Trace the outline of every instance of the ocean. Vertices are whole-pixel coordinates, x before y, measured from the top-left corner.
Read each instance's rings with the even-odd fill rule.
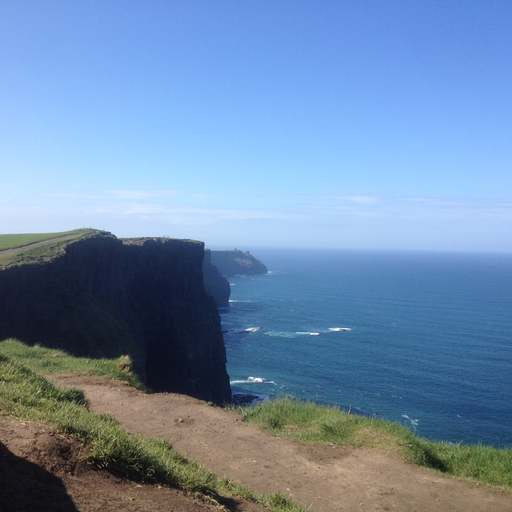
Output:
[[[230,308],[220,309],[227,353],[227,367],[233,391],[266,397],[289,395],[301,399],[353,408],[407,425],[421,437],[455,443],[482,443],[498,446],[512,446],[512,255],[480,254],[279,249],[257,249],[252,254],[268,266],[268,275],[230,277],[231,291]]]

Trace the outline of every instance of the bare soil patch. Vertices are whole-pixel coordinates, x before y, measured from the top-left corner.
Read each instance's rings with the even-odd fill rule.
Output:
[[[96,377],[82,377],[59,375],[51,378],[60,385],[74,385],[84,390],[93,410],[113,414],[126,430],[152,437],[163,437],[169,439],[177,450],[207,466],[219,475],[234,478],[259,493],[280,491],[315,511],[366,510],[448,511],[453,512],[512,511],[512,494],[487,488],[474,483],[444,476],[438,473],[417,467],[378,452],[327,445],[307,445],[268,435],[253,425],[244,423],[239,415],[186,396],[168,393],[145,394],[122,382]]]
[[[43,424],[16,421],[0,416],[0,512],[94,512],[98,511],[107,512],[121,511],[138,512],[159,511],[172,512],[210,512],[221,509],[192,496],[165,486],[142,484],[117,477],[105,471],[96,470],[84,461],[85,447],[71,437],[58,432]],[[235,511],[254,512],[261,510],[253,504],[228,500],[226,509]]]

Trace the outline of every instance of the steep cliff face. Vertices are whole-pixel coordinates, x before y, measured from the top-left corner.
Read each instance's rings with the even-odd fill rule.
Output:
[[[217,267],[212,264],[211,257],[211,251],[206,249],[203,262],[203,274],[204,284],[206,292],[212,296],[215,300],[217,307],[229,307],[229,299],[231,291],[229,282],[221,275]]]
[[[134,369],[154,390],[179,392],[218,403],[230,401],[231,393],[225,364],[226,358],[220,320],[214,299],[205,292],[202,274],[204,247],[202,243],[178,240],[146,239],[119,240],[112,236],[98,235],[69,244],[60,256],[48,263],[17,266],[0,271],[0,339],[15,337],[27,343],[61,348],[75,355],[93,357],[115,357],[128,353],[134,361]]]
[[[211,261],[213,265],[217,267],[220,273],[224,276],[263,274],[268,272],[267,268],[262,262],[255,258],[248,252],[243,252],[235,249],[230,251],[211,251]]]

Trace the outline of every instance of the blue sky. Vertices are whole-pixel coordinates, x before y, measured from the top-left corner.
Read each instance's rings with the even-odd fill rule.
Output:
[[[512,252],[512,3],[508,1],[232,1],[90,1],[3,0],[0,4],[0,233],[61,231],[81,227],[105,228],[119,236],[164,236],[199,239],[211,247],[242,248],[269,246]]]

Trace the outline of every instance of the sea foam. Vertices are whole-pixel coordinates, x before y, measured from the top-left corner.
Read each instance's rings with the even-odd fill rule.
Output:
[[[402,415],[402,417],[403,417],[410,421],[412,427],[413,427],[415,431],[418,425],[419,421],[418,419],[412,419],[407,415]]]
[[[273,381],[258,377],[254,377],[250,376],[245,380],[235,380],[230,382],[231,385],[236,384],[245,384],[254,383],[271,384],[275,385],[277,384]]]

